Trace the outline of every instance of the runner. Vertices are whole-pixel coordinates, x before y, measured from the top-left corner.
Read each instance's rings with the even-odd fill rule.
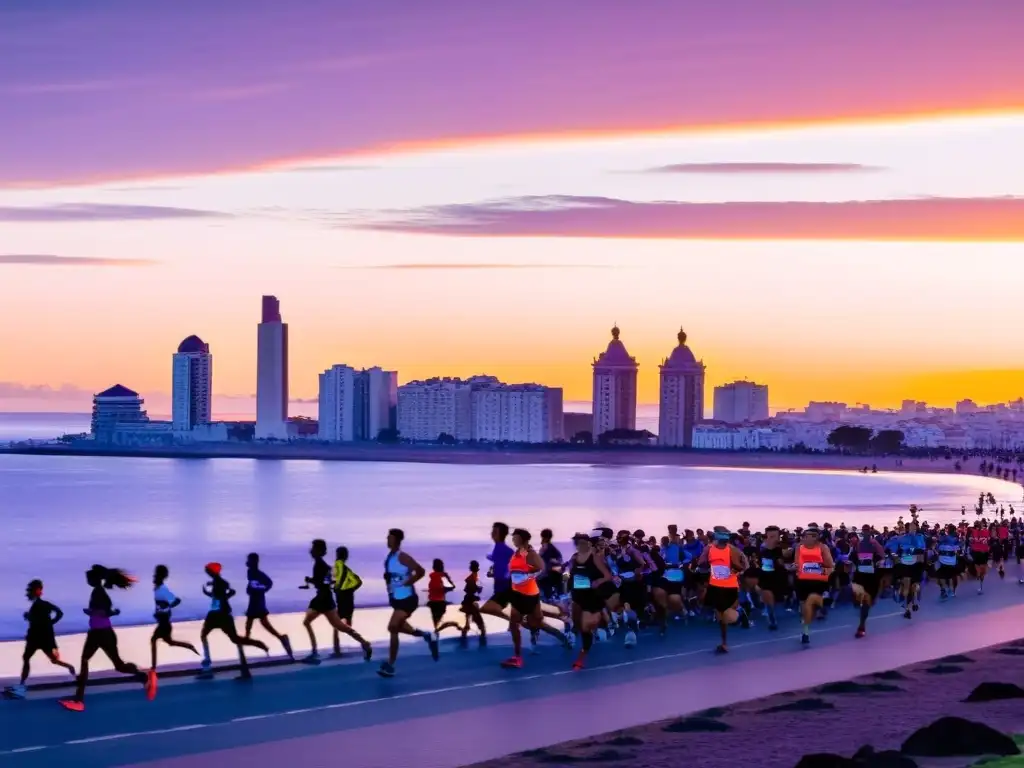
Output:
[[[333,588],[339,619],[349,627],[353,627],[354,611],[355,605],[354,601],[355,593],[363,584],[362,580],[348,565],[349,553],[347,548],[343,546],[338,546],[335,553],[336,558],[334,564],[332,573],[333,579]],[[340,633],[332,628],[333,652],[332,656],[336,658],[342,655],[340,644]]]
[[[203,658],[200,671],[200,678],[212,678],[212,665],[208,637],[214,631],[222,631],[236,647],[239,655],[240,673],[237,679],[241,681],[249,681],[252,677],[243,648],[249,646],[258,648],[269,654],[269,648],[261,641],[238,636],[230,604],[230,600],[236,593],[222,576],[222,567],[220,563],[212,562],[205,566],[205,573],[212,580],[203,587],[203,594],[210,599],[210,606],[202,627],[200,638],[203,650]]]
[[[480,564],[474,560],[469,563],[469,573],[464,582],[464,593],[460,609],[466,618],[462,629],[461,644],[465,648],[468,644],[468,634],[471,622],[476,625],[480,634],[479,639],[480,647],[487,647],[487,636],[485,624],[481,615],[478,603],[483,591],[479,576]]]
[[[27,583],[26,596],[31,604],[28,611],[24,612],[24,619],[28,622],[21,674],[19,684],[5,689],[5,696],[16,699],[24,699],[26,695],[26,682],[30,672],[30,661],[37,651],[43,652],[52,664],[64,668],[74,677],[76,673],[73,666],[61,660],[55,636],[54,625],[60,621],[64,614],[57,606],[43,599],[43,582],[37,579]]]
[[[399,635],[404,634],[421,638],[428,644],[432,658],[437,661],[439,657],[439,647],[433,633],[415,629],[409,623],[409,619],[418,607],[419,599],[414,586],[425,574],[424,569],[410,556],[401,549],[405,533],[399,529],[390,529],[387,539],[388,554],[385,560],[385,571],[384,576],[388,591],[392,615],[388,624],[390,638],[389,657],[378,670],[378,675],[389,678],[394,676],[399,647]]]
[[[615,559],[616,584],[618,585],[623,617],[622,623],[627,627],[623,645],[629,649],[637,645],[637,634],[639,630],[639,616],[646,610],[647,594],[643,578],[646,562],[643,554],[634,544],[630,533],[626,529],[617,533],[618,550]]]
[[[916,509],[912,507],[912,514],[916,517],[907,524],[905,533],[899,540],[899,562],[896,569],[896,576],[900,584],[900,594],[905,608],[904,619],[912,619],[912,611],[916,612],[919,608],[921,583],[924,575],[924,557],[926,546],[925,538],[919,532],[916,516]]]
[[[983,594],[985,577],[987,573],[990,553],[989,531],[979,520],[968,534],[968,545],[971,557],[971,562],[974,566],[979,582],[978,595]]]
[[[432,565],[432,570],[428,578],[428,606],[431,612],[435,638],[437,638],[444,629],[450,628],[461,629],[460,625],[455,621],[442,622],[449,604],[447,599],[448,593],[456,589],[454,583],[445,570],[443,560],[435,559]]]
[[[728,626],[735,623],[740,617],[737,609],[739,597],[739,584],[738,575],[747,569],[747,559],[737,547],[731,543],[731,534],[726,527],[715,526],[712,536],[713,543],[702,553],[699,564],[706,564],[709,568],[709,584],[705,594],[705,606],[715,612],[719,624],[722,643],[715,648],[716,653],[723,654],[728,652],[727,636]]]
[[[820,540],[820,532],[816,523],[811,523],[802,533],[801,541],[795,552],[795,590],[797,598],[801,605],[802,632],[801,641],[802,645],[809,645],[811,626],[818,611],[822,607],[824,594],[828,587],[829,575],[835,564],[827,547]]]
[[[539,554],[529,546],[531,534],[523,529],[516,529],[512,536],[515,549],[509,563],[510,582],[512,591],[510,605],[511,610],[510,623],[513,645],[513,656],[502,663],[502,667],[520,669],[523,665],[522,658],[520,625],[525,621],[528,627],[534,632],[538,631],[543,621],[540,599],[540,589],[537,583],[537,575],[544,572],[544,563]]]
[[[538,584],[541,588],[542,598],[553,603],[559,600],[563,592],[563,556],[560,550],[552,543],[553,533],[550,529],[543,529],[541,533],[541,545],[538,552],[545,565],[544,573],[538,580]]]
[[[89,627],[83,648],[76,691],[73,697],[58,700],[59,704],[69,711],[83,712],[85,708],[85,691],[89,675],[89,661],[100,650],[105,654],[119,673],[131,676],[143,685],[147,698],[151,700],[156,696],[156,677],[143,673],[136,665],[124,662],[119,655],[117,637],[110,620],[121,612],[113,607],[108,590],[115,588],[123,590],[131,588],[136,582],[135,578],[119,568],[108,568],[101,565],[94,565],[85,573],[87,583],[92,589],[88,608],[83,610],[89,618]]]
[[[249,598],[244,629],[244,636],[249,639],[255,621],[259,621],[261,626],[281,643],[288,657],[294,661],[292,649],[289,637],[278,632],[269,622],[269,612],[266,602],[266,593],[272,588],[273,583],[269,576],[260,570],[259,565],[260,559],[258,553],[250,553],[246,559],[247,573],[247,584],[246,591]]]
[[[577,550],[570,559],[567,572],[568,584],[572,597],[573,622],[581,638],[582,650],[573,665],[574,670],[582,670],[594,641],[594,635],[600,624],[604,608],[604,602],[599,593],[602,584],[611,580],[612,576],[607,566],[601,558],[597,557],[593,546],[594,542],[588,534],[578,533],[572,538]]]
[[[852,577],[852,590],[854,603],[859,606],[859,623],[854,637],[863,638],[866,634],[866,625],[869,614],[879,595],[880,581],[878,566],[885,558],[885,552],[879,543],[871,537],[871,527],[865,524],[862,530],[862,536],[858,536],[856,532],[851,532],[848,537],[851,555],[854,559],[854,571]]]
[[[169,576],[169,571],[166,565],[157,565],[154,571],[153,577],[155,609],[154,616],[157,624],[150,638],[151,652],[150,684],[155,690],[155,682],[157,663],[157,644],[161,641],[171,647],[186,648],[198,657],[199,651],[191,643],[173,640],[172,615],[172,610],[180,604],[182,600],[173,594],[166,584],[166,580]]]
[[[936,577],[940,590],[940,599],[945,600],[951,597],[955,597],[958,584],[958,573],[959,555],[961,548],[961,543],[956,533],[957,529],[955,525],[949,524],[943,536],[939,539],[937,549],[937,564]]]
[[[365,662],[372,659],[372,646],[354,629],[340,619],[334,599],[332,571],[324,559],[327,553],[327,546],[325,540],[317,539],[312,541],[309,554],[313,560],[312,575],[305,578],[306,584],[299,588],[315,590],[315,594],[308,605],[303,622],[310,641],[311,654],[302,661],[315,665],[320,663],[316,637],[312,627],[313,622],[320,616],[324,616],[335,632],[346,635],[356,641],[362,648]],[[337,655],[340,655],[340,645],[337,649]]]
[[[789,593],[788,576],[783,561],[787,551],[782,546],[780,529],[776,526],[766,528],[764,540],[760,546],[759,554],[758,587],[760,598],[764,605],[769,622],[768,629],[777,632],[778,626],[775,610],[778,603],[784,603]]]

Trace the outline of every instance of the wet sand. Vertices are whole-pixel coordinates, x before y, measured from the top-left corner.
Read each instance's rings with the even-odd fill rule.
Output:
[[[1024,686],[1024,639],[1009,644],[830,685],[765,698],[674,720],[664,721],[478,764],[475,768],[537,768],[541,766],[591,764],[610,767],[678,768],[681,764],[697,768],[731,768],[746,765],[762,768],[793,768],[806,753],[834,753],[849,757],[866,744],[879,751],[897,749],[916,730],[948,715],[984,723],[1009,735],[1024,733],[1024,699],[977,703],[962,702],[980,682],[1008,682]],[[915,759],[920,767],[939,768],[974,765],[978,758]],[[667,695],[654,687],[652,695]]]

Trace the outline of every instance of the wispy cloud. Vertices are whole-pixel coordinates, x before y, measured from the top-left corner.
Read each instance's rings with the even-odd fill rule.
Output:
[[[157,262],[146,259],[121,259],[94,257],[85,257],[65,256],[46,254],[0,254],[0,265],[71,266],[100,266],[119,267],[142,266],[150,265]]]
[[[317,165],[299,166],[277,169],[274,172],[293,173],[318,173],[341,172],[352,172],[378,170],[381,166],[365,165],[357,165],[336,164],[332,165]]]
[[[135,84],[138,81],[119,79],[96,79],[90,80],[55,82],[26,83],[0,87],[0,92],[15,95],[51,95],[91,93],[111,91]]]
[[[0,222],[72,222],[185,219],[198,218],[223,218],[229,215],[213,211],[161,206],[105,204],[91,203],[68,203],[43,206],[0,206]]]
[[[710,162],[706,163],[685,163],[660,166],[647,169],[642,173],[665,174],[828,174],[874,172],[884,170],[882,167],[851,163],[771,162]]]
[[[599,197],[544,196],[423,208],[398,213],[389,221],[376,218],[356,226],[365,229],[403,233],[474,237],[520,237],[757,240],[985,241],[1024,242],[1024,197],[963,198],[919,198],[837,202],[728,202],[720,203],[664,202],[637,202]]]
[[[69,384],[65,384],[57,388],[46,385],[30,385],[13,382],[0,381],[0,398],[11,399],[32,399],[55,400],[71,398],[80,398],[84,396],[92,396],[90,392]]]
[[[511,263],[399,263],[391,264],[343,267],[347,269],[368,270],[417,271],[449,270],[535,270],[558,269],[606,269],[608,265],[582,264],[533,264]]]
[[[194,98],[200,101],[213,102],[229,102],[254,99],[288,90],[290,86],[282,82],[270,82],[244,85],[216,87],[199,90],[194,93]]]

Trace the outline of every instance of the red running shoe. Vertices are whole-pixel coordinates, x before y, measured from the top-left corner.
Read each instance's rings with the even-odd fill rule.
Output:
[[[580,671],[584,669],[585,661],[585,656],[582,654],[580,654],[573,664],[572,668],[574,672],[575,671]]]
[[[856,631],[855,638],[861,638],[865,637],[866,633],[866,629],[860,628]]]
[[[154,700],[157,694],[158,684],[158,678],[155,669],[150,669],[148,673],[144,688],[147,699],[150,701]]]
[[[501,663],[501,667],[509,669],[521,669],[523,666],[523,662],[521,657],[517,656],[513,656],[506,660]]]
[[[61,699],[57,702],[67,710],[77,712],[83,712],[85,708],[83,702],[76,699]]]

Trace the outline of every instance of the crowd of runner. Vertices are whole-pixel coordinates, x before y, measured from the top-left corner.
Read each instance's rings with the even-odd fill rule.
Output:
[[[528,633],[532,650],[544,632],[569,649],[579,648],[572,669],[583,669],[595,644],[620,636],[626,648],[635,646],[643,628],[665,635],[671,625],[703,621],[719,625],[718,654],[728,653],[730,628],[737,624],[747,629],[763,618],[769,631],[778,630],[778,612],[800,612],[801,644],[810,645],[813,623],[826,617],[832,605],[848,599],[860,610],[856,638],[865,637],[870,611],[879,599],[892,597],[909,621],[921,607],[924,584],[935,581],[940,601],[951,599],[967,579],[982,593],[991,568],[1002,578],[1006,561],[1024,556],[1024,521],[1009,507],[1009,518],[990,495],[979,498],[977,523],[962,522],[945,526],[923,522],[915,506],[890,529],[809,524],[790,531],[774,526],[754,532],[746,522],[735,532],[722,527],[681,531],[671,524],[664,536],[602,527],[572,536],[573,552],[566,558],[553,542],[552,530],[542,530],[536,545],[529,531],[494,522],[488,570],[482,576],[479,562],[471,561],[461,588],[460,621],[446,621],[451,593],[460,591],[441,560],[433,560],[429,572],[403,549],[404,533],[396,528],[388,532],[384,572],[390,607],[388,656],[377,669],[380,677],[393,678],[402,633],[423,640],[436,662],[441,632],[458,632],[464,645],[475,627],[481,646],[487,643],[484,615],[508,621],[513,653],[501,666],[516,669],[523,667],[523,635]],[[149,671],[121,660],[111,619],[119,614],[110,597],[111,590],[132,588],[136,580],[123,570],[94,564],[85,577],[92,590],[87,609],[89,626],[78,670],[60,658],[54,628],[64,613],[43,598],[43,583],[36,579],[28,584],[27,632],[20,683],[6,690],[7,697],[23,699],[32,657],[39,651],[78,679],[75,694],[59,701],[69,711],[83,711],[91,657],[102,650],[118,672],[138,679],[150,700],[157,695],[158,645],[186,648],[201,657],[199,676],[213,676],[208,637],[214,630],[224,633],[238,648],[241,680],[252,679],[244,647],[270,652],[266,644],[250,636],[256,622],[294,659],[291,641],[271,624],[266,595],[274,583],[260,568],[259,554],[249,554],[245,589],[248,599],[243,634],[237,630],[230,602],[237,593],[224,578],[221,563],[207,563],[204,595],[210,600],[200,637],[202,650],[173,638],[172,612],[182,602],[168,587],[169,569],[159,564],[153,572],[154,627]],[[341,656],[340,634],[360,644],[366,662],[373,658],[373,647],[354,629],[355,595],[363,580],[349,567],[346,547],[337,547],[332,568],[325,540],[314,540],[311,547],[312,568],[303,588],[313,592],[303,621],[312,649],[302,662],[319,665],[321,658],[311,624],[322,615],[333,628],[333,655]],[[409,623],[420,604],[418,585],[425,578],[431,626],[419,629]],[[492,581],[493,591],[485,601],[484,577]],[[987,502],[996,520],[980,518]]]

